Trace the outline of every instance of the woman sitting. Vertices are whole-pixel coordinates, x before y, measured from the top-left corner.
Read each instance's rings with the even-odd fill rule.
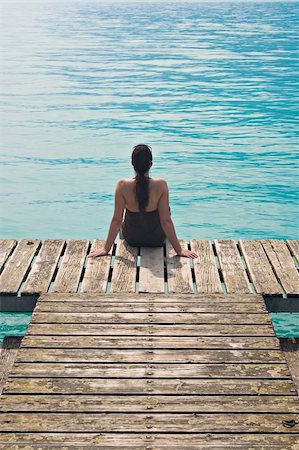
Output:
[[[113,244],[117,234],[120,230],[120,236],[125,239],[129,245],[137,247],[157,247],[162,246],[167,238],[172,245],[177,255],[190,258],[197,258],[198,256],[195,252],[188,250],[182,249],[177,237],[170,213],[168,187],[165,179],[154,179],[149,176],[149,172],[152,165],[152,153],[149,146],[140,144],[134,147],[131,158],[135,173],[134,179],[119,180],[116,186],[115,195],[115,207],[108,234],[104,247],[90,253],[89,257],[103,256],[108,254]],[[125,217],[123,222],[123,215],[125,209]]]

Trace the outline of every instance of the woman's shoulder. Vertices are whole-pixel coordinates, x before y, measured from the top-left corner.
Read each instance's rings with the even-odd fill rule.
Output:
[[[153,180],[156,185],[157,186],[161,189],[165,189],[167,186],[167,181],[165,179],[161,178],[155,178],[157,179],[153,179]]]

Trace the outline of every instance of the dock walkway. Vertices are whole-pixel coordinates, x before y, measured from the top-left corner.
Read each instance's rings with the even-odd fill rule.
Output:
[[[0,398],[0,446],[4,449],[35,448],[82,448],[155,450],[159,449],[194,450],[210,448],[267,449],[296,450],[299,446],[299,412],[298,394],[284,355],[274,332],[262,294],[279,295],[284,303],[289,297],[298,303],[298,241],[194,241],[182,243],[198,251],[199,261],[176,257],[169,248],[132,249],[120,241],[114,247],[112,255],[97,259],[86,258],[92,244],[88,241],[27,241],[3,241],[7,249],[1,253],[3,265],[0,281],[2,307],[20,302],[22,308],[31,307],[26,302],[38,299],[27,331]],[[101,241],[93,241],[93,247],[101,246]]]
[[[145,293],[226,293],[255,293],[290,299],[299,295],[299,240],[293,240],[218,240],[212,241],[202,240],[180,241],[183,247],[192,249],[198,253],[199,258],[194,260],[177,257],[170,246],[155,248],[135,248],[125,245],[121,239],[116,243],[108,256],[94,259],[88,258],[89,252],[102,246],[104,241],[72,240],[6,240],[0,240],[0,310],[24,311],[33,310],[36,300],[41,293],[106,293],[110,292]]]
[[[136,295],[42,294],[38,302],[2,396],[0,420],[0,444],[6,449],[21,445],[51,446],[77,446],[81,448],[197,449],[216,448],[297,449],[299,442],[298,396],[283,354],[280,349],[261,295],[255,294],[202,294],[166,296],[162,294]]]

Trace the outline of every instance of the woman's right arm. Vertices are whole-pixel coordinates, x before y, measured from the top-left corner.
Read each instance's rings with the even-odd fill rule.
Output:
[[[178,255],[188,257],[195,258],[199,256],[196,253],[192,251],[182,249],[177,237],[176,234],[173,222],[170,215],[169,202],[169,193],[167,184],[165,180],[161,180],[161,184],[162,192],[158,205],[158,209],[160,218],[160,222],[163,229],[165,233],[167,238],[171,244]]]

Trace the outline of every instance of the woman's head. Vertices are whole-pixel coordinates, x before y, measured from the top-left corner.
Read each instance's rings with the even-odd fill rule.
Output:
[[[146,177],[145,174],[151,168],[152,164],[152,155],[151,148],[144,144],[139,144],[134,147],[132,153],[132,164],[135,170],[136,174],[135,178],[136,182],[135,189],[136,187],[136,195],[140,211],[145,211],[149,200],[149,177]]]
[[[151,168],[152,164],[152,155],[151,148],[148,146],[144,144],[139,144],[134,147],[132,153],[132,164],[137,174],[143,175]]]

